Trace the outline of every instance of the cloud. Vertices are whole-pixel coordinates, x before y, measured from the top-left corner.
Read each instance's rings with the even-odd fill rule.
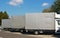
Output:
[[[15,6],[19,5],[23,3],[23,0],[12,0],[8,3],[11,5]]]
[[[47,6],[49,4],[47,3],[43,3],[42,6]]]

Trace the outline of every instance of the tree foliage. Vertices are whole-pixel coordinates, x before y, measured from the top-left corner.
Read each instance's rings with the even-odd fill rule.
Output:
[[[49,8],[50,10],[47,9],[49,13],[50,12],[55,12],[59,14],[60,14],[60,0],[55,0],[54,4]],[[45,9],[44,9],[43,12],[48,12],[44,10],[47,10]]]
[[[53,7],[51,7],[53,12],[58,12],[56,13],[60,14],[60,0],[57,0],[53,3],[55,4],[51,6]]]
[[[2,12],[1,10],[0,13],[0,24],[1,26],[2,19],[8,19],[9,17],[6,11]]]
[[[50,12],[51,9],[49,7],[48,9],[44,9],[43,12]]]

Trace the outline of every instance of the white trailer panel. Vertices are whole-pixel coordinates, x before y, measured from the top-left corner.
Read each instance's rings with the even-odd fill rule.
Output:
[[[25,15],[26,24],[25,25],[25,29],[37,29],[50,30],[54,30],[55,28],[55,21],[54,23],[55,19],[54,20],[55,16],[55,13],[29,13]]]
[[[12,16],[11,21],[12,19],[11,23],[12,21],[12,27],[10,28],[24,28],[24,16]]]
[[[11,20],[9,19],[2,19],[2,28],[11,28]]]

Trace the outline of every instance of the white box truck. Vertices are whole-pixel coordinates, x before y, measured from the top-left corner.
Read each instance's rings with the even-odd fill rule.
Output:
[[[60,15],[59,15],[55,13],[27,13],[25,16],[25,28],[26,32],[34,32],[34,34],[43,33],[59,33],[60,31],[59,32],[60,28]]]
[[[3,19],[2,22],[2,29],[5,29],[11,31],[23,31],[24,29],[24,16],[13,16],[9,19]]]

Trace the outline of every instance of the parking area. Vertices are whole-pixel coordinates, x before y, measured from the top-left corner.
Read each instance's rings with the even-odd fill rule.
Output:
[[[19,32],[12,32],[8,31],[0,30],[0,38],[60,38],[60,35],[47,35],[43,34],[39,35],[27,34],[23,34]]]

